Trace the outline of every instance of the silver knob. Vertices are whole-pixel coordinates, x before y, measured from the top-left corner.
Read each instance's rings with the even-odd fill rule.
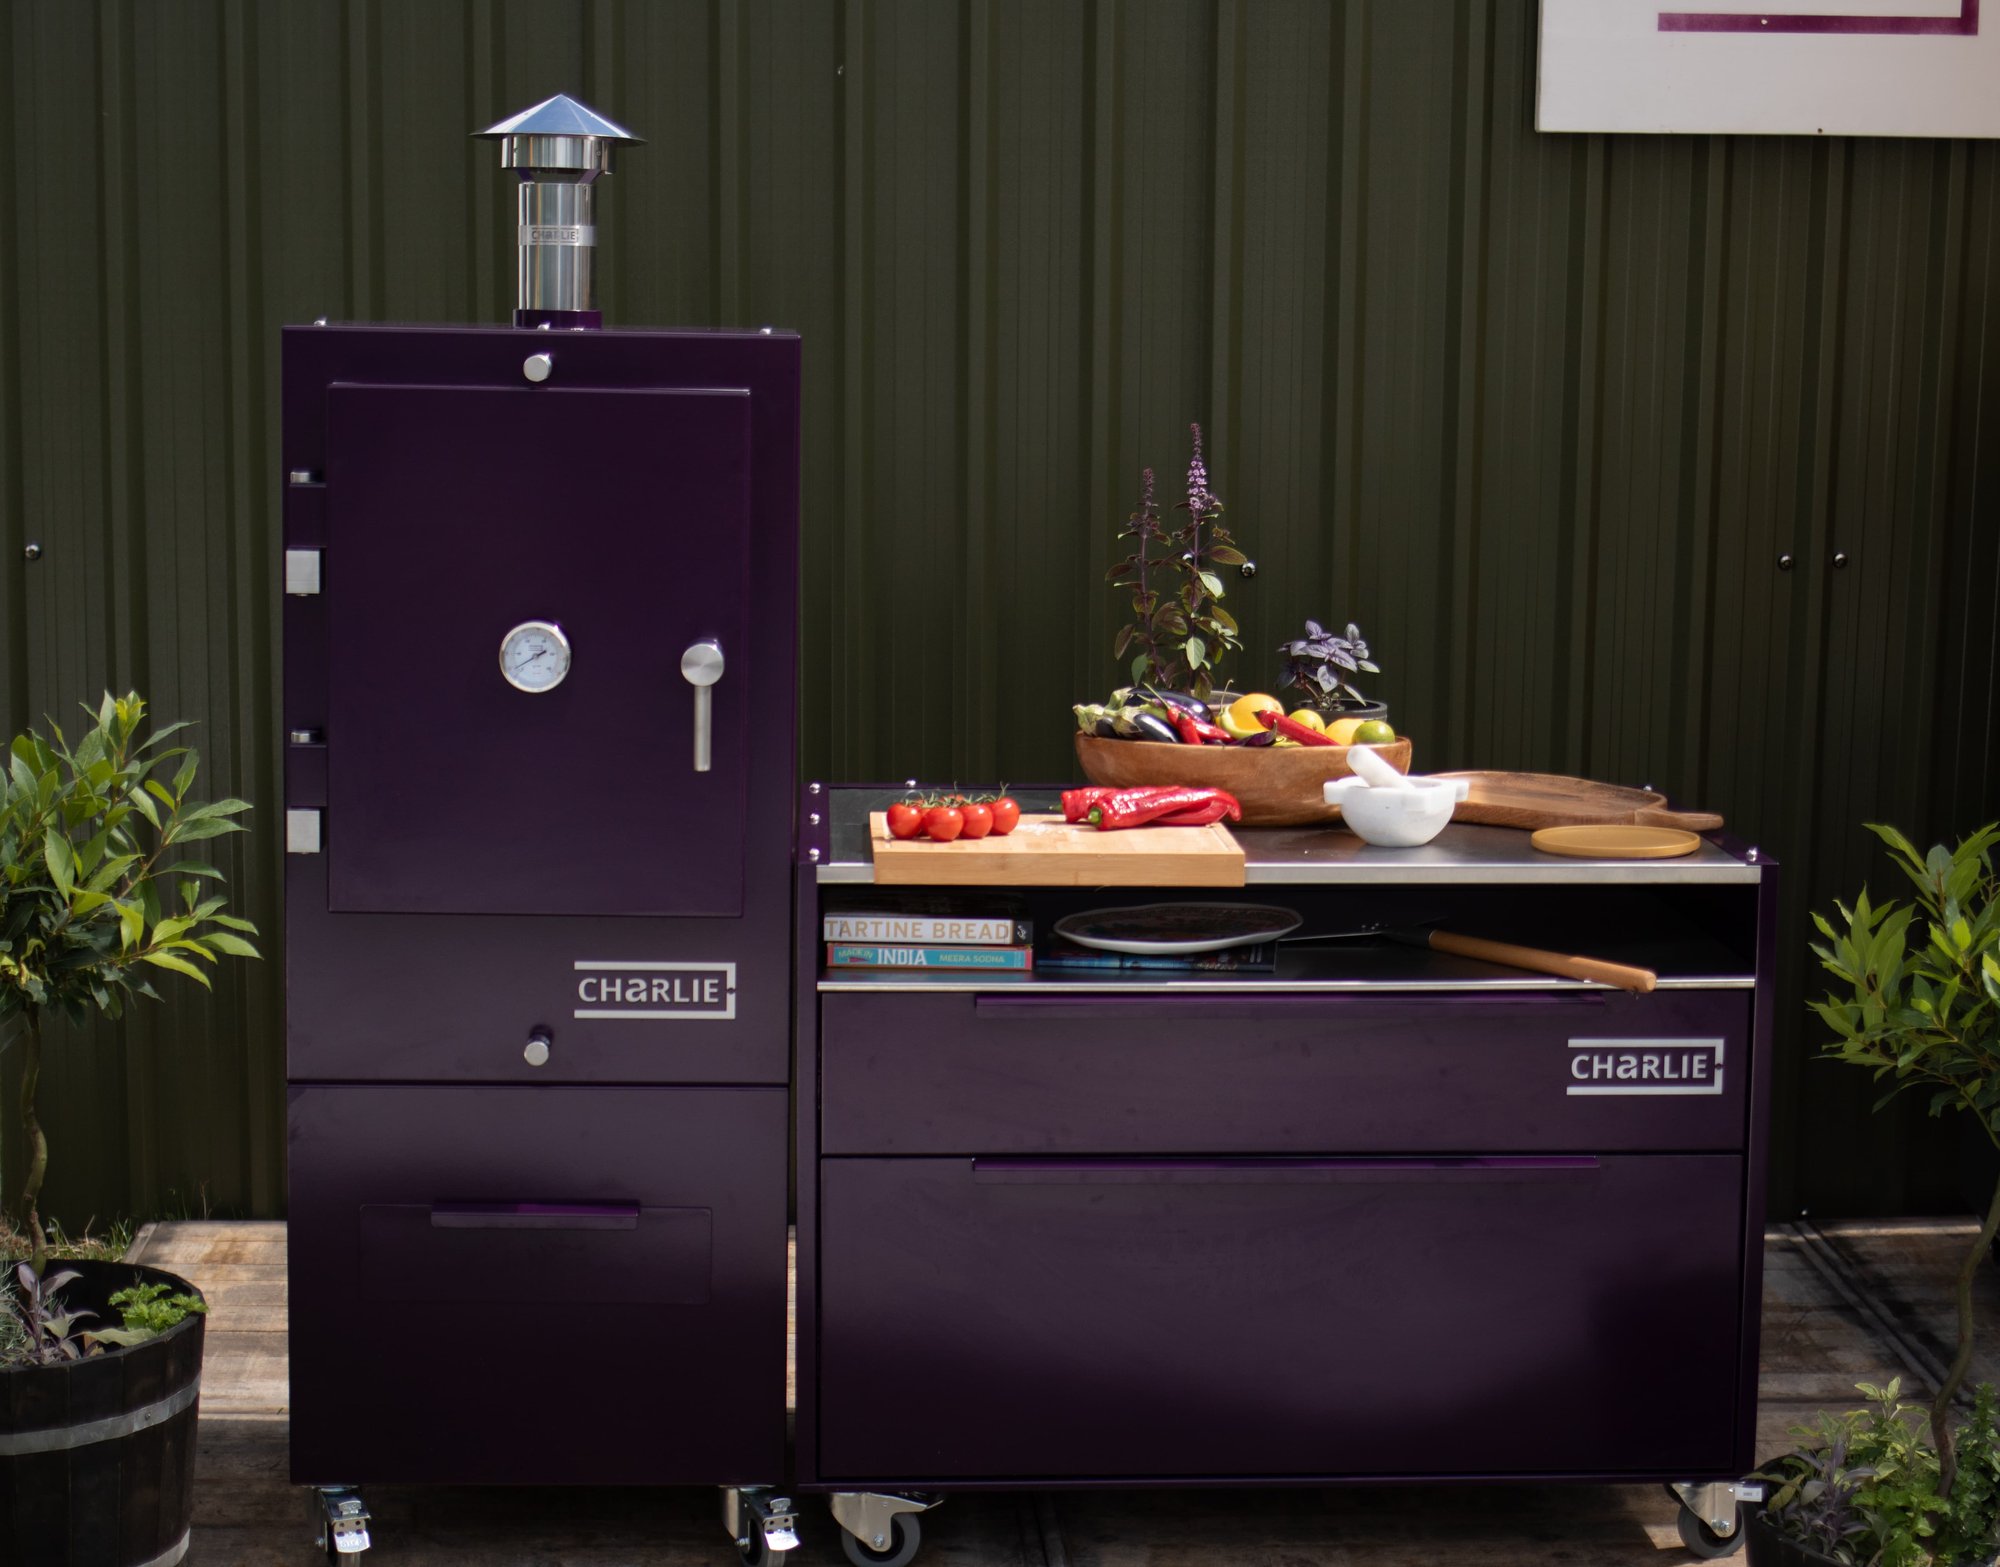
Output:
[[[709,772],[712,765],[712,688],[723,676],[725,665],[723,651],[716,640],[704,639],[691,644],[683,653],[680,666],[682,675],[694,688],[694,722],[693,767],[696,772]]]
[[[1844,569],[1849,563],[1849,555],[1844,551],[1837,551],[1832,558],[1832,566],[1837,569]]]
[[[540,1067],[546,1064],[550,1058],[552,1041],[549,1036],[539,1033],[531,1035],[523,1051],[523,1057],[529,1066]]]
[[[550,352],[544,351],[529,355],[523,362],[522,373],[530,383],[540,383],[546,381],[553,372],[553,356]]]
[[[23,551],[24,558],[31,562],[38,560],[43,553],[41,544],[37,541],[30,541],[25,544]]]
[[[1777,560],[1778,569],[1782,571],[1788,571],[1792,569],[1795,563],[1795,558],[1790,552],[1780,554]]]

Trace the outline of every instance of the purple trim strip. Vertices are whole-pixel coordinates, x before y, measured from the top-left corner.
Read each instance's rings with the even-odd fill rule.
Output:
[[[1941,35],[1967,37],[1979,34],[1979,0],[1961,0],[1958,16],[1914,17],[1878,15],[1845,16],[1821,14],[1775,15],[1753,12],[1659,12],[1658,27],[1661,32],[1681,32],[1848,35]]]

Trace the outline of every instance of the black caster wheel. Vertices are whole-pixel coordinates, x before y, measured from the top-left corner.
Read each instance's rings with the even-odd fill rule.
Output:
[[[749,1542],[738,1546],[739,1557],[746,1567],[771,1567],[778,1557],[778,1553],[774,1552],[759,1525],[754,1531]]]
[[[921,1543],[921,1528],[917,1513],[900,1513],[891,1518],[892,1540],[889,1550],[878,1551],[844,1529],[841,1533],[841,1544],[848,1561],[858,1567],[908,1567],[918,1553]]]
[[[1678,1533],[1685,1548],[1694,1556],[1703,1560],[1717,1560],[1736,1554],[1742,1547],[1745,1533],[1742,1514],[1738,1511],[1738,1527],[1732,1535],[1724,1537],[1714,1532],[1707,1523],[1683,1505],[1677,1515]]]

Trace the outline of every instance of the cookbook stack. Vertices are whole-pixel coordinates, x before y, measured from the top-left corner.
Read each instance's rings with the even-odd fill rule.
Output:
[[[826,914],[823,921],[827,968],[918,969],[936,971],[1022,971],[1034,967],[1031,925],[1002,914],[988,917],[945,914],[867,912]]]

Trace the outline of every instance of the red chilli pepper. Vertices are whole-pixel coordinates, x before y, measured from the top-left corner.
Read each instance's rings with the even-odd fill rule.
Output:
[[[1232,821],[1241,821],[1241,808],[1236,799],[1225,791],[1218,790],[1214,799],[1203,805],[1156,819],[1149,826],[1185,826],[1198,827],[1212,824],[1226,818]]]
[[[1255,716],[1264,727],[1292,739],[1302,745],[1329,746],[1338,744],[1328,736],[1273,710],[1259,711]]]
[[[1183,710],[1174,710],[1173,721],[1184,742],[1188,744],[1228,744],[1232,738],[1224,730]]]
[[[1087,817],[1102,831],[1146,825],[1162,817],[1186,812],[1209,803],[1223,793],[1215,788],[1191,787],[1117,791],[1096,803]]]
[[[1065,822],[1076,823],[1084,820],[1092,807],[1102,799],[1120,791],[1113,787],[1094,786],[1064,791],[1062,797]]]

